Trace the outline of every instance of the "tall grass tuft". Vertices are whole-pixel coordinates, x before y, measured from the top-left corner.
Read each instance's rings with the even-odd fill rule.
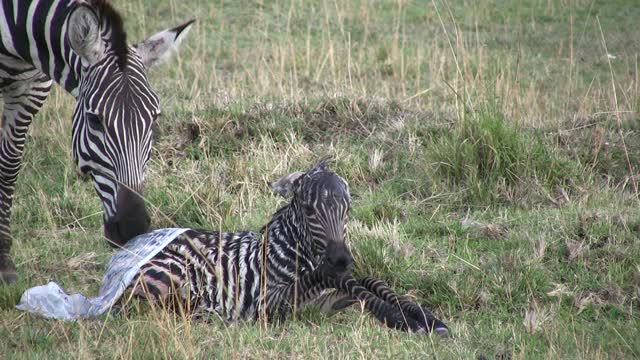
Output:
[[[583,176],[580,168],[571,162],[541,134],[523,130],[507,120],[498,108],[489,104],[478,111],[464,115],[450,131],[442,133],[426,145],[428,149],[427,153],[432,159],[435,165],[435,173],[445,184],[465,193],[465,202],[472,204],[481,204],[486,205],[516,201],[532,192],[541,190],[551,192],[558,186],[563,187],[576,182]],[[522,184],[531,183],[531,188],[523,192]]]

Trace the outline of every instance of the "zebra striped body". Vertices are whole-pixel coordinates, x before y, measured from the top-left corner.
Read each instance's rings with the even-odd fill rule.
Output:
[[[306,278],[320,282],[313,276],[309,277],[318,266],[306,249],[301,248],[299,240],[304,236],[290,221],[296,211],[289,205],[279,210],[269,224],[260,233],[252,232],[225,233],[190,230],[181,235],[141,268],[139,283],[136,289],[138,295],[150,295],[157,300],[170,301],[177,293],[182,299],[181,306],[195,313],[214,312],[229,320],[256,320],[265,314],[269,319],[286,317],[296,307],[303,306],[307,300],[319,296],[323,289],[314,287]],[[295,284],[300,281],[304,282],[301,286],[312,288],[307,294],[296,294]]]
[[[4,100],[0,138],[0,283],[16,281],[15,267],[10,257],[11,239],[9,226],[14,188],[21,167],[26,135],[31,122],[46,100],[54,80],[77,99],[72,124],[72,140],[73,154],[81,174],[90,176],[103,205],[104,212],[105,234],[109,240],[120,244],[148,229],[149,219],[143,202],[138,194],[142,191],[145,167],[150,155],[152,137],[151,128],[160,111],[158,98],[148,83],[146,69],[168,52],[191,22],[157,34],[133,47],[127,45],[122,18],[105,0],[2,0],[0,7],[0,92]]]
[[[176,292],[185,300],[180,305],[195,313],[208,312],[216,312],[229,320],[242,319],[254,320],[258,318],[258,300],[260,296],[260,277],[256,275],[261,273],[260,261],[261,247],[260,234],[250,232],[230,233],[222,233],[190,230],[181,235],[150,261],[142,267],[140,273],[142,277],[136,291],[138,295],[150,295],[159,300],[170,300]]]
[[[8,84],[15,81],[27,81],[33,79],[39,79],[54,80],[72,94],[76,93],[81,71],[81,60],[68,45],[65,45],[66,21],[69,14],[78,4],[72,0],[62,1],[14,1],[3,0],[0,16],[0,23],[2,34],[2,41],[0,47],[0,87],[4,88]]]
[[[135,294],[179,306],[179,310],[194,313],[215,312],[228,321],[238,320],[283,319],[296,310],[313,303],[325,309],[338,310],[361,300],[367,309],[382,322],[393,328],[427,332],[434,328],[440,332],[446,332],[446,326],[421,307],[395,295],[383,282],[369,278],[359,281],[351,277],[349,270],[351,256],[344,243],[347,212],[350,206],[348,188],[343,179],[331,172],[322,163],[306,173],[294,173],[273,184],[276,189],[286,183],[295,187],[293,200],[276,212],[269,223],[259,233],[249,232],[227,233],[190,230],[185,232],[142,267],[132,288]]]

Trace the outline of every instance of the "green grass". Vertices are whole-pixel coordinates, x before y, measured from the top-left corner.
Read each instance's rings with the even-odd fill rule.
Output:
[[[0,353],[7,357],[148,358],[473,358],[482,359],[537,358],[636,358],[640,356],[640,209],[636,187],[640,165],[638,43],[640,8],[631,0],[526,1],[323,1],[319,0],[203,1],[115,1],[124,14],[130,39],[138,39],[197,15],[198,21],[175,60],[151,71],[150,78],[161,99],[163,109],[147,179],[146,198],[152,211],[154,227],[181,226],[233,230],[260,228],[284,200],[269,191],[266,183],[290,172],[309,168],[319,157],[332,156],[334,169],[349,182],[355,203],[348,233],[357,263],[356,273],[378,276],[432,308],[450,327],[454,338],[447,340],[389,331],[355,308],[331,317],[310,309],[282,324],[265,327],[258,324],[225,325],[214,316],[207,322],[180,318],[142,304],[132,304],[102,319],[74,323],[44,320],[13,309],[24,289],[55,280],[71,292],[95,294],[111,250],[101,236],[101,207],[90,183],[78,180],[70,149],[72,98],[57,87],[32,127],[13,209],[14,256],[22,278],[17,285],[0,289]]]

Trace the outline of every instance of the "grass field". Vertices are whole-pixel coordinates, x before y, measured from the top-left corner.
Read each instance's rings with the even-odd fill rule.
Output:
[[[376,275],[427,305],[451,327],[453,340],[389,331],[355,308],[331,317],[309,310],[280,325],[204,323],[136,305],[105,319],[72,323],[44,320],[13,309],[24,289],[54,279],[72,292],[96,294],[104,265],[112,252],[102,237],[102,209],[91,184],[77,179],[70,146],[73,98],[57,87],[33,124],[16,193],[13,217],[14,255],[22,278],[17,285],[0,289],[0,354],[7,358],[347,358],[584,359],[640,357],[640,202],[637,189],[640,176],[639,8],[634,0],[407,1],[327,0],[184,1],[118,0],[114,4],[124,12],[130,39],[138,39],[193,17],[199,18],[176,59],[151,71],[150,78],[161,99],[163,112],[147,178],[146,196],[155,227],[180,226],[230,230],[259,229],[283,201],[265,183],[293,171],[306,169],[321,157],[332,156],[334,169],[350,183],[354,205],[349,231],[358,274]]]

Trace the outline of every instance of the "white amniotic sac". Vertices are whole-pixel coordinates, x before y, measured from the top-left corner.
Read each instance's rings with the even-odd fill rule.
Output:
[[[81,294],[68,295],[58,284],[52,281],[46,285],[37,286],[29,289],[24,292],[19,303],[16,308],[46,317],[64,320],[72,320],[93,317],[103,314],[120,298],[142,266],[187,229],[183,228],[167,228],[140,235],[131,240],[121,249],[113,255],[109,262],[97,297],[88,298]]]

